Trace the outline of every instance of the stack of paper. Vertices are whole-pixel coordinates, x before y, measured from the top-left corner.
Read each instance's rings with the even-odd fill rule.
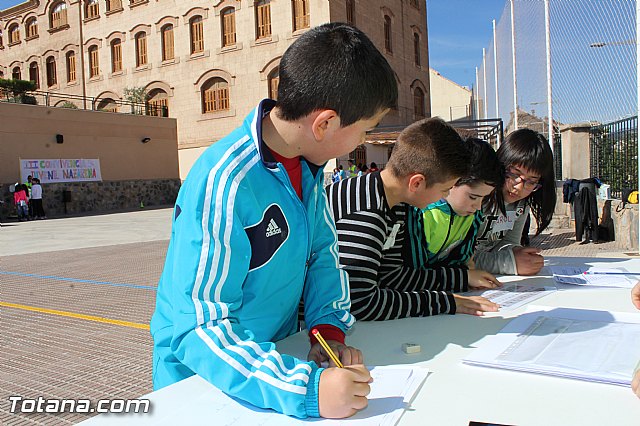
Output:
[[[467,364],[543,374],[626,386],[630,386],[631,378],[640,357],[640,316],[636,314],[561,308],[539,307],[532,306],[529,313],[517,317],[495,336],[489,336],[481,341],[479,347],[469,356],[462,361]]]
[[[540,298],[556,290],[556,287],[541,287],[523,284],[511,283],[507,283],[503,287],[496,289],[481,290],[462,293],[465,296],[481,296],[486,298],[495,303],[500,304],[500,311],[514,309],[532,301]]]
[[[571,266],[550,266],[549,268],[553,275],[553,278],[556,283],[599,287],[613,287],[632,288],[640,277],[640,275],[635,275],[620,268],[616,269],[592,268],[577,267]]]

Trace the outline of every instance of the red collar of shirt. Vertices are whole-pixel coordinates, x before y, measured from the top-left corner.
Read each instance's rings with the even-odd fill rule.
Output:
[[[286,171],[288,175],[292,185],[296,193],[301,200],[302,198],[302,170],[301,166],[300,155],[293,158],[288,158],[281,155],[270,148],[269,149],[276,161],[282,164]]]

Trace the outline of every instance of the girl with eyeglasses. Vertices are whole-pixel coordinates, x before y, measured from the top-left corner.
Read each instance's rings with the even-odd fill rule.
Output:
[[[540,253],[541,249],[521,246],[521,236],[527,218],[531,212],[537,223],[536,235],[540,234],[551,222],[556,203],[555,182],[552,151],[545,137],[539,133],[529,129],[521,129],[511,133],[496,152],[505,169],[505,179],[503,187],[485,200],[483,205],[484,221],[478,233],[478,244],[474,255],[475,267],[495,274],[528,275],[536,275],[544,265],[544,258]],[[499,206],[504,205],[504,212]]]

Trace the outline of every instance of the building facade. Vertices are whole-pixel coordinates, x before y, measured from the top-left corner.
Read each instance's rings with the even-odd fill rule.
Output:
[[[35,81],[40,91],[89,97],[92,104],[84,107],[107,111],[117,111],[126,94],[124,89],[144,88],[151,106],[166,107],[169,117],[177,118],[181,175],[184,179],[190,166],[203,150],[235,128],[260,99],[277,96],[279,60],[288,46],[310,27],[333,21],[352,23],[364,31],[384,54],[397,74],[399,87],[399,109],[389,112],[382,126],[405,125],[430,114],[428,47],[425,0],[113,0],[31,0],[0,12],[0,78],[17,78]],[[60,105],[70,101],[59,95],[51,105]]]
[[[431,112],[432,116],[441,118],[446,121],[463,120],[470,120],[472,117],[472,107],[471,102],[472,98],[472,94],[471,90],[454,82],[443,76],[436,70],[430,68],[430,80]]]

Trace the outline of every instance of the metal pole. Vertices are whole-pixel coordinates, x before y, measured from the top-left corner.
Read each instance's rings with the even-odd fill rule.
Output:
[[[638,123],[640,120],[640,55],[640,1],[636,1],[636,54],[637,92],[637,106],[638,106],[636,123]],[[638,125],[636,124],[636,139],[637,143],[638,155],[637,159],[638,163],[638,181],[640,184],[640,143],[638,143]],[[640,214],[638,220],[637,236],[638,240],[638,249],[640,252]]]
[[[476,94],[475,105],[475,119],[479,119],[480,118],[479,103],[479,95],[478,91],[479,85],[478,72],[478,68],[476,65],[475,69],[476,87],[475,85],[476,91],[475,89]]]
[[[486,64],[486,50],[487,49],[483,48],[483,72],[484,88],[483,86],[484,92],[484,96],[483,100],[484,106],[484,119],[488,118],[487,113],[488,115],[487,108],[487,85]]]
[[[494,65],[494,70],[495,92],[495,102],[496,118],[500,118],[499,105],[498,72],[497,42],[496,31],[496,20],[492,20],[493,36]],[[500,134],[497,137],[497,146],[498,148],[501,144]]]
[[[545,14],[545,29],[546,51],[546,63],[547,85],[548,120],[548,139],[552,153],[554,148],[553,137],[553,121],[552,98],[551,64],[550,45],[550,23],[549,4],[549,0],[544,0]]]
[[[498,86],[498,66],[497,49],[496,26],[496,20],[492,20],[493,34],[493,41],[494,63],[494,70],[495,92],[495,104],[496,118],[500,117],[499,109]]]
[[[78,16],[79,32],[79,55],[81,72],[80,73],[82,83],[83,109],[85,110],[87,109],[86,100],[86,81],[85,72],[84,49],[83,21],[82,16],[83,14],[82,1],[78,0],[78,10],[79,18]],[[76,64],[76,73],[77,71],[77,62]]]
[[[514,11],[514,0],[510,0],[511,29],[512,58],[513,85],[513,99],[514,117],[513,121],[514,125],[514,130],[518,130],[518,108],[517,99],[516,62],[515,24]]]

